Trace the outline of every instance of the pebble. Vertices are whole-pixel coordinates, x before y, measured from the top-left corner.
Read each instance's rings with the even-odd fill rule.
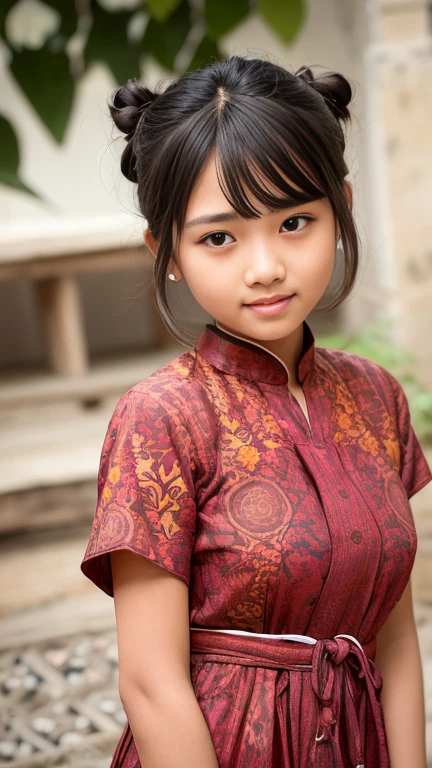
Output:
[[[66,702],[62,701],[58,701],[53,704],[52,709],[55,714],[57,714],[61,715],[66,713],[68,709],[68,705]]]
[[[113,699],[102,699],[99,704],[99,708],[105,713],[110,714],[114,714],[116,711],[118,707],[118,702]]]
[[[25,757],[29,756],[33,754],[34,750],[33,746],[30,743],[26,742],[21,742],[16,748],[16,755],[20,757]]]
[[[127,717],[125,711],[122,709],[120,709],[115,713],[114,718],[119,724],[124,725],[125,725],[127,721]]]
[[[85,668],[87,664],[87,659],[78,656],[78,657],[75,656],[70,658],[68,662],[68,666],[73,669],[81,670]]]
[[[63,666],[66,662],[68,658],[68,654],[66,649],[50,649],[46,651],[44,655],[47,661],[53,666],[57,668]]]
[[[74,653],[79,656],[84,656],[89,654],[91,649],[89,641],[84,641],[80,643],[79,643],[75,646]]]
[[[50,718],[39,717],[35,718],[31,721],[32,726],[36,731],[40,733],[47,734],[51,733],[54,729],[56,725],[55,721]]]
[[[114,643],[109,646],[106,653],[107,658],[111,661],[118,663],[118,647],[116,643]]]
[[[15,743],[10,741],[0,741],[0,757],[4,758],[8,758],[13,757],[15,753],[16,747]]]
[[[27,690],[36,690],[38,686],[40,681],[39,680],[34,674],[28,673],[23,679],[23,685],[26,689]]]
[[[93,684],[103,682],[104,678],[102,674],[100,672],[90,668],[86,668],[84,672],[85,678],[88,683]]]
[[[3,684],[6,689],[6,690],[11,691],[16,689],[21,686],[22,682],[23,681],[19,678],[14,676],[13,676],[6,678],[6,679]]]
[[[69,746],[73,747],[76,746],[82,742],[83,736],[80,734],[73,732],[65,732],[60,736],[59,740],[59,744],[63,746]]]
[[[71,685],[79,685],[83,682],[84,678],[82,672],[76,671],[71,671],[67,673],[66,677],[68,681]]]
[[[90,727],[91,723],[90,719],[85,715],[78,715],[75,719],[75,727],[79,730],[83,730],[89,727]]]

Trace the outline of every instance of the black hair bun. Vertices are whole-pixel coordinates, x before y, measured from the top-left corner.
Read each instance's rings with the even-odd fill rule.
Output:
[[[350,114],[348,107],[352,99],[353,93],[350,85],[347,79],[342,75],[338,73],[331,73],[315,77],[310,68],[303,66],[294,74],[309,85],[324,98],[329,109],[338,120],[346,121],[350,119]]]
[[[135,79],[129,79],[126,84],[115,91],[109,106],[111,116],[117,128],[126,135],[127,146],[121,156],[121,171],[130,181],[137,182],[136,165],[136,158],[132,141],[140,119],[158,96],[158,94],[143,86]]]

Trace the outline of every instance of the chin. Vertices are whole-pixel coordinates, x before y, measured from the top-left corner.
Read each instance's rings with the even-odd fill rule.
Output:
[[[280,329],[255,330],[250,328],[246,331],[241,333],[258,342],[275,342],[285,338],[294,332],[298,328],[298,324],[294,325],[289,325],[291,326]]]
[[[263,339],[272,340],[284,337],[296,330],[303,323],[303,316],[299,317],[281,318],[276,317],[259,320],[255,323],[248,325],[250,333],[258,333]]]

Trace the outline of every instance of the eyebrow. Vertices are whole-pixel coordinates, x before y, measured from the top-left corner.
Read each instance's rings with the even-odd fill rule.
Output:
[[[202,215],[191,220],[185,224],[185,229],[191,228],[198,225],[205,224],[210,224],[231,221],[235,221],[241,218],[236,212],[221,212],[221,213]],[[268,213],[276,213],[280,210],[288,209],[292,208],[319,200],[320,198],[311,199],[309,195],[305,195],[303,199],[283,198],[280,202],[285,204],[280,208],[269,210]]]
[[[185,225],[185,229],[193,227],[198,225],[205,224],[210,224],[228,221],[238,220],[240,218],[238,214],[234,212],[223,212],[225,213],[220,213],[208,215],[203,215],[195,218],[191,220]]]

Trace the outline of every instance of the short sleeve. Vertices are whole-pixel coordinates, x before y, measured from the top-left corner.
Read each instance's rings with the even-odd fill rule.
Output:
[[[110,420],[102,448],[98,476],[96,509],[87,547],[81,566],[82,572],[108,595],[113,596],[113,586],[109,553],[118,550],[129,550],[146,558],[173,573],[189,585],[192,553],[195,533],[196,511],[194,496],[192,442],[189,432],[183,424],[179,409],[164,403],[163,392],[159,395],[132,389],[118,401]]]
[[[407,493],[409,499],[432,480],[432,476],[426,459],[412,425],[409,407],[406,395],[402,387],[394,377],[391,377],[394,389],[397,411],[397,426],[400,450],[399,473],[403,484]]]

